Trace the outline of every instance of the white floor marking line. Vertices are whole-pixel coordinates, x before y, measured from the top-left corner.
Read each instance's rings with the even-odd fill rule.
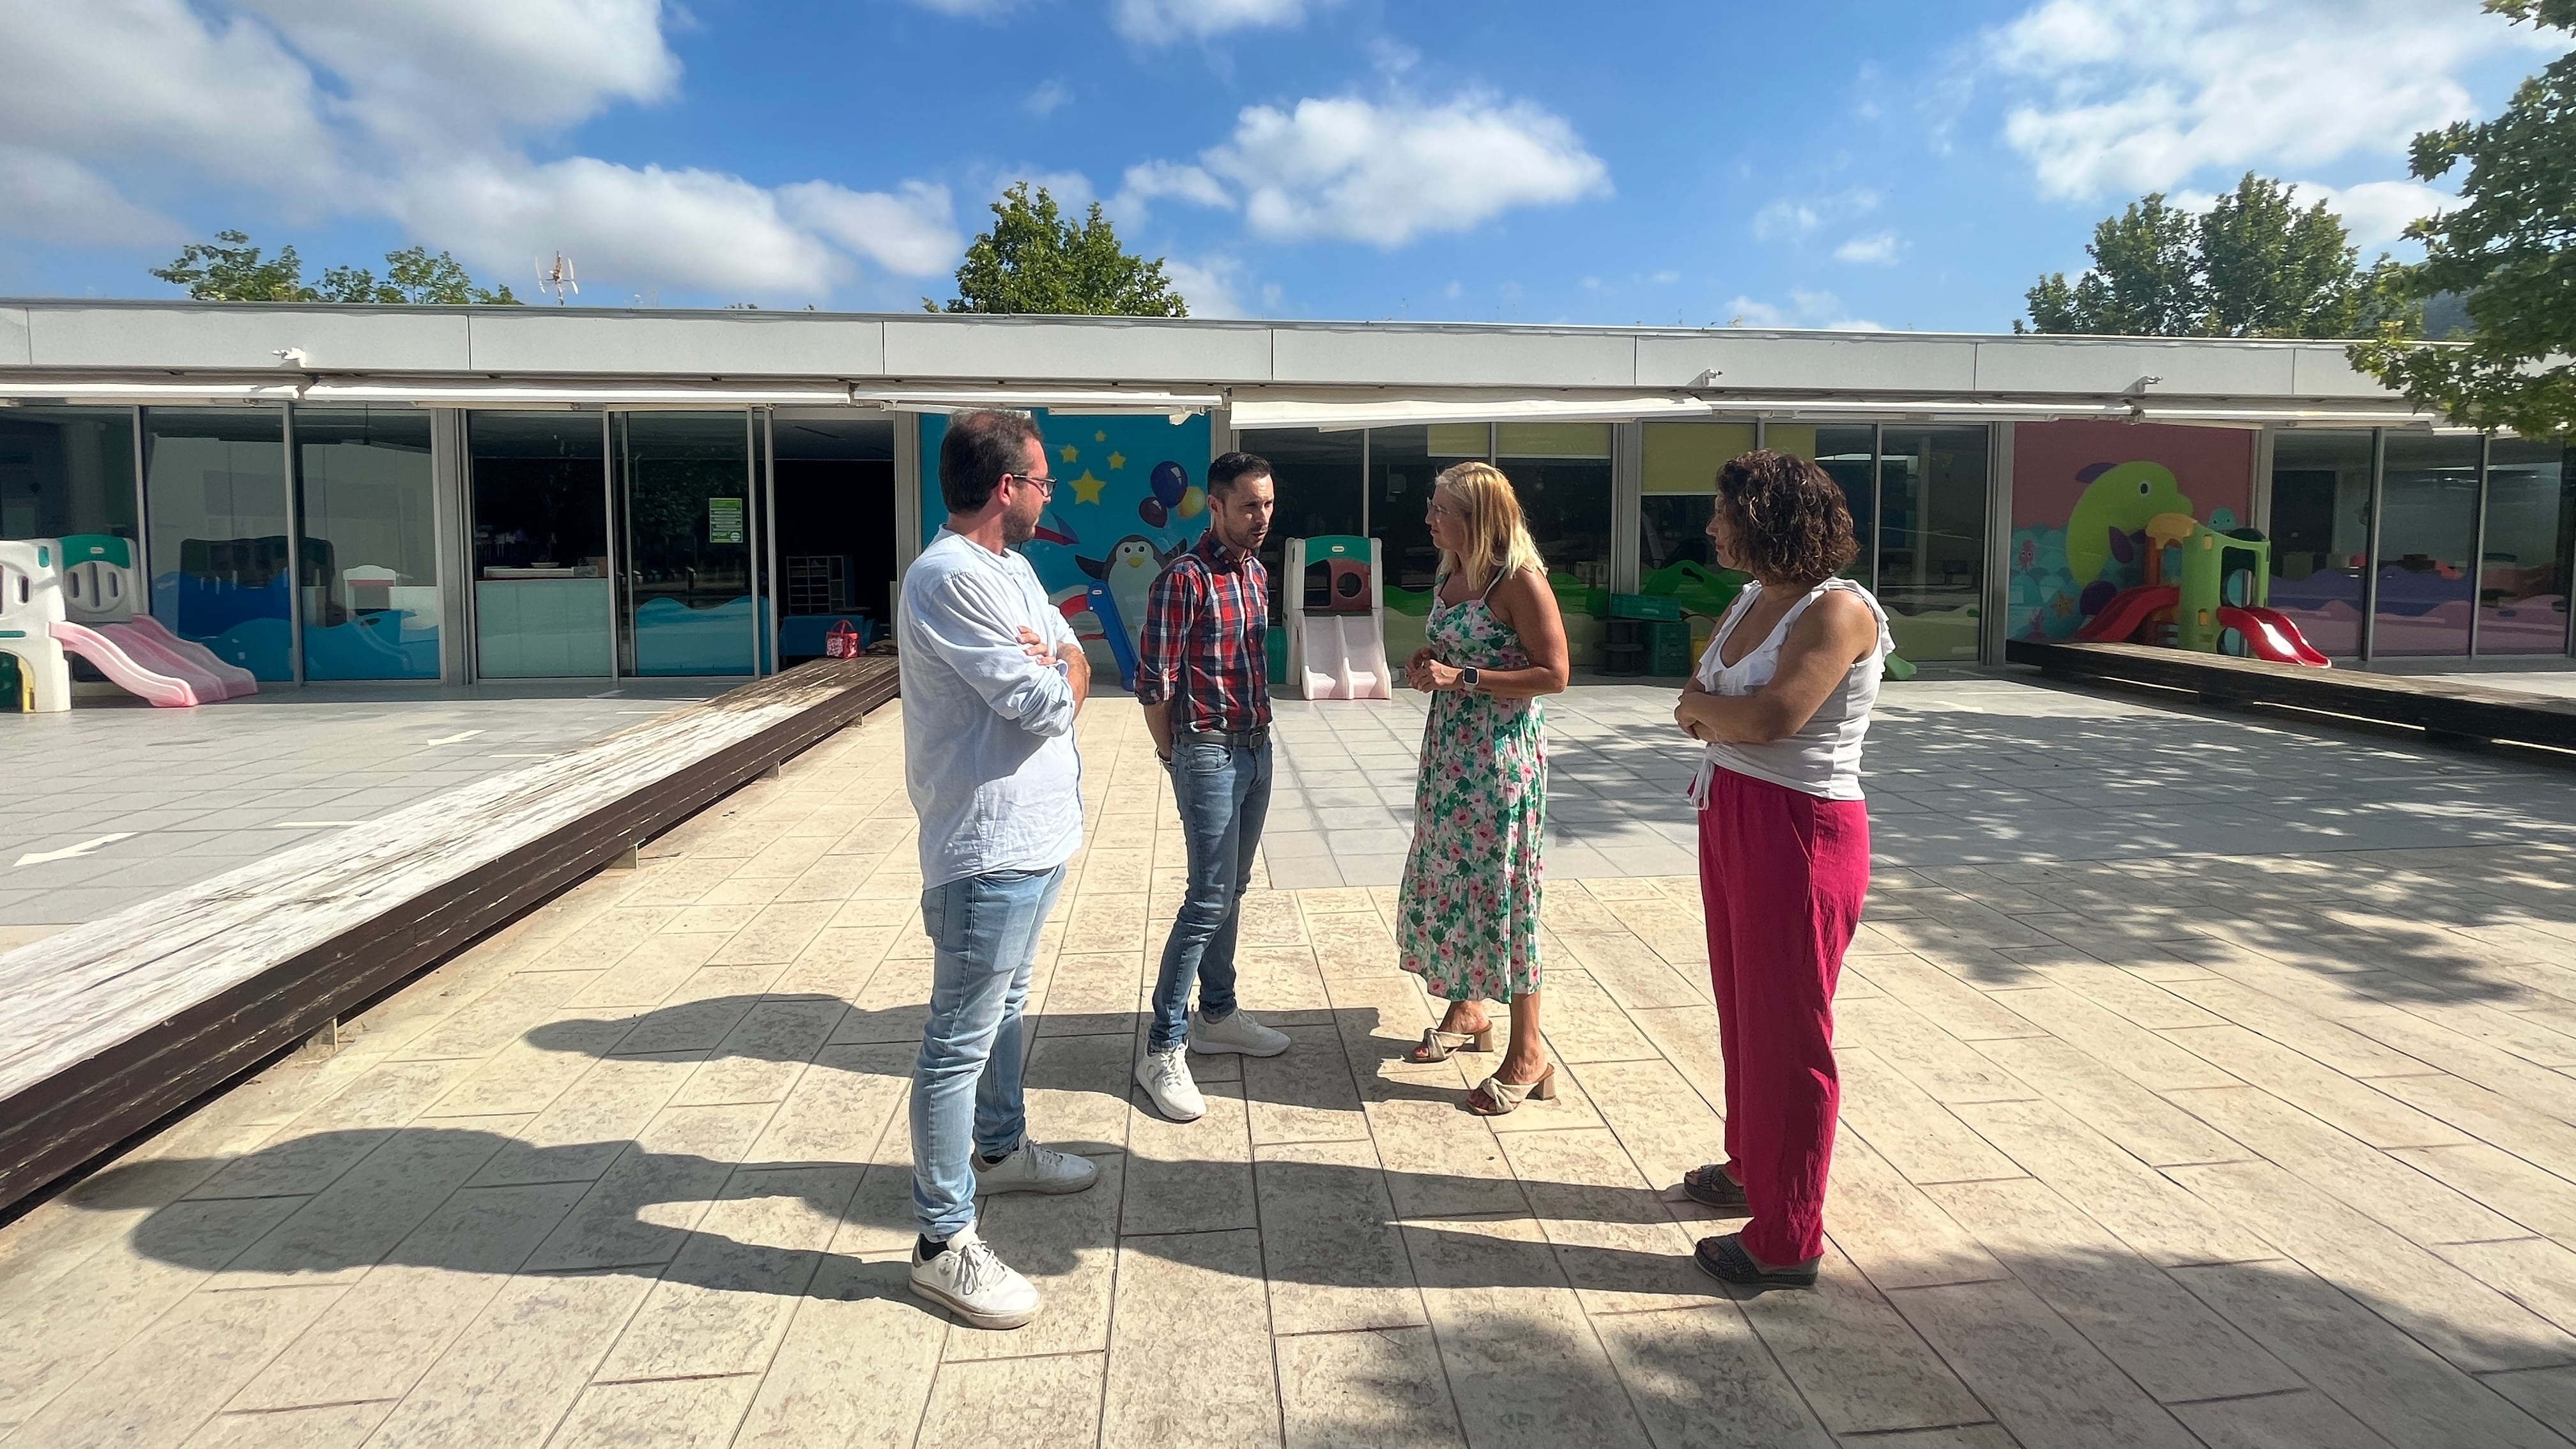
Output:
[[[478,736],[486,731],[473,729],[441,737],[425,740],[425,744],[433,746],[457,743]]]
[[[13,863],[13,868],[86,856],[110,844],[132,837],[135,832],[119,832],[101,836],[53,851],[21,854]]]

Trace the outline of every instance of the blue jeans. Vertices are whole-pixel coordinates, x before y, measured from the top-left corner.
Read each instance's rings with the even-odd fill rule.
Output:
[[[913,1195],[921,1234],[942,1241],[976,1220],[973,1153],[997,1156],[1017,1146],[1024,1133],[1024,1007],[1040,933],[1064,879],[1063,865],[1046,871],[994,873],[957,880],[922,892],[923,922],[935,952],[929,1015],[914,1074],[909,1113],[915,1160]]]
[[[1258,751],[1232,747],[1220,739],[1183,734],[1177,737],[1170,772],[1187,846],[1188,890],[1163,954],[1154,996],[1149,1048],[1159,1052],[1186,1040],[1191,985],[1197,981],[1202,1015],[1219,1020],[1235,1010],[1236,955],[1241,901],[1256,858],[1272,785],[1272,755],[1266,742]]]

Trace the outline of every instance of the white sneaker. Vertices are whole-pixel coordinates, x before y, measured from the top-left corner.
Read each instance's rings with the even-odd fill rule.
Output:
[[[946,1306],[973,1327],[995,1330],[1014,1329],[1034,1319],[1042,1303],[1038,1291],[1021,1274],[1003,1264],[970,1224],[948,1240],[946,1250],[925,1260],[916,1245],[910,1283],[915,1294]]]
[[[1136,1068],[1135,1077],[1159,1112],[1174,1122],[1194,1121],[1205,1114],[1205,1100],[1191,1077],[1182,1046],[1177,1045],[1161,1051],[1148,1051]]]
[[[1233,1053],[1259,1057],[1271,1057],[1283,1053],[1292,1043],[1286,1035],[1259,1022],[1249,1011],[1239,1008],[1224,1018],[1214,1022],[1207,1021],[1197,1012],[1191,1013],[1188,1040],[1190,1050],[1203,1054]]]
[[[1003,1192],[1073,1193],[1092,1187],[1097,1178],[1097,1165],[1082,1156],[1054,1151],[1024,1138],[1021,1144],[999,1162],[987,1164],[979,1152],[972,1160],[978,1197]]]

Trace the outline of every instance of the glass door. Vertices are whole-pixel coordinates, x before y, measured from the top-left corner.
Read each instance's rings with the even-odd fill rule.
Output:
[[[755,672],[756,614],[753,597],[753,474],[747,413],[628,413],[614,415],[621,529],[618,651],[622,673],[637,675],[748,675]]]
[[[307,680],[401,679],[434,680],[439,677],[440,598],[429,414],[417,408],[296,408],[294,416],[302,568],[299,591]]]
[[[608,677],[612,667],[612,617],[603,415],[597,413],[481,412],[467,418],[474,515],[474,604],[478,672],[487,678]]]
[[[2576,469],[2568,468],[2568,444],[2562,439],[2531,440],[2498,436],[2492,443],[2487,472],[2476,651],[2480,655],[2560,654],[2569,650],[2570,560],[2576,560]]]
[[[149,409],[144,416],[152,616],[183,638],[204,644],[227,663],[248,669],[264,682],[294,679],[290,591],[295,570],[289,564],[283,409]]]
[[[2429,435],[2391,431],[2386,437],[2371,652],[2373,657],[2466,655],[2477,596],[2476,542],[2482,439],[2472,435]]]

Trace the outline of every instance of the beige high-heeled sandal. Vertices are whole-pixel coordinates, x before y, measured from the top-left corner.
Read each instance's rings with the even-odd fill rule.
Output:
[[[1488,1053],[1494,1050],[1495,1026],[1490,1022],[1475,1031],[1466,1033],[1444,1031],[1436,1027],[1425,1029],[1420,1043],[1408,1055],[1408,1060],[1416,1064],[1431,1064],[1446,1061],[1453,1052],[1464,1050]]]
[[[1550,1063],[1538,1078],[1527,1084],[1504,1083],[1496,1075],[1488,1075],[1466,1098],[1468,1108],[1479,1115],[1492,1116],[1505,1115],[1517,1109],[1526,1100],[1554,1101],[1557,1097],[1555,1064]],[[1489,1108],[1479,1104],[1479,1093],[1496,1106]]]

